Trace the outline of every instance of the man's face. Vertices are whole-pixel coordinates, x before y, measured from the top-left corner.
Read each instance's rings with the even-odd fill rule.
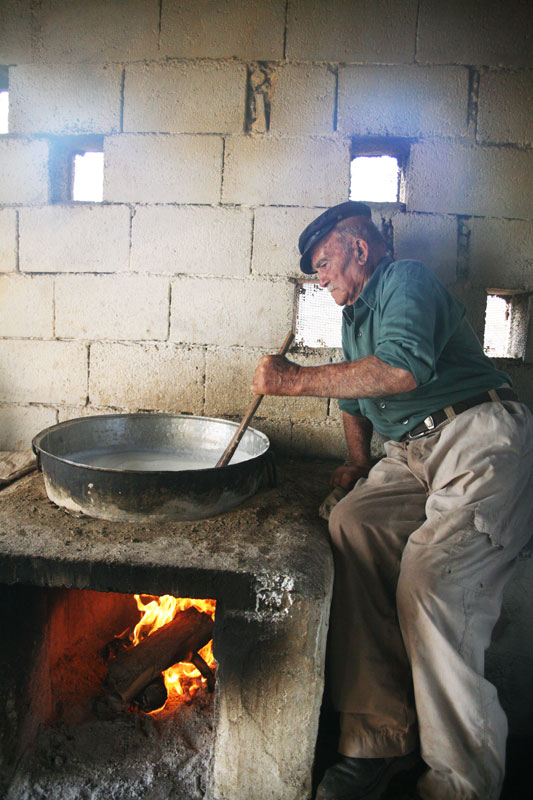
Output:
[[[368,279],[368,272],[365,268],[367,261],[368,249],[361,255],[357,247],[357,241],[363,242],[367,249],[365,240],[355,240],[352,246],[346,246],[337,231],[333,231],[318,242],[312,252],[311,261],[313,268],[318,274],[320,286],[327,288],[336,303],[343,306],[353,304],[359,295]]]

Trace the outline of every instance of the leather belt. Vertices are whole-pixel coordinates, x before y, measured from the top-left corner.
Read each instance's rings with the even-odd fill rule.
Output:
[[[419,438],[430,433],[439,425],[447,419],[451,419],[464,411],[473,407],[487,402],[496,401],[517,401],[518,397],[512,389],[503,387],[505,388],[494,389],[458,402],[443,409],[433,412],[403,436],[403,440],[410,440]]]

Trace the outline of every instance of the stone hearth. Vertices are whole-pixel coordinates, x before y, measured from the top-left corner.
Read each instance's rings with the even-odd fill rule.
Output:
[[[311,774],[323,686],[324,658],[333,570],[325,523],[317,517],[317,508],[326,493],[331,463],[303,461],[279,464],[278,488],[264,490],[232,512],[202,521],[161,524],[117,523],[69,516],[48,501],[40,474],[27,475],[0,493],[0,571],[2,624],[18,642],[2,658],[4,688],[0,694],[1,771],[6,792],[14,774],[20,782],[25,757],[39,738],[56,736],[52,700],[38,702],[28,689],[30,676],[40,674],[39,698],[50,697],[52,684],[45,669],[37,672],[31,658],[47,649],[41,640],[51,625],[49,593],[56,597],[68,590],[90,590],[87,594],[104,593],[108,609],[116,609],[115,593],[169,594],[182,597],[213,598],[217,601],[214,640],[217,674],[210,739],[204,747],[204,776],[198,793],[208,800],[302,800],[310,796]],[[168,783],[166,797],[179,798],[179,789]],[[198,708],[209,711],[209,698],[202,697]],[[93,785],[108,779],[94,772]],[[167,772],[180,769],[180,763],[169,763]],[[106,797],[104,784],[93,796]],[[158,798],[156,780],[149,796]],[[63,755],[54,767],[61,774]],[[188,709],[184,726],[195,712]],[[143,733],[148,740],[154,735],[151,729]],[[170,738],[169,747],[180,748]],[[43,800],[52,800],[44,791]]]

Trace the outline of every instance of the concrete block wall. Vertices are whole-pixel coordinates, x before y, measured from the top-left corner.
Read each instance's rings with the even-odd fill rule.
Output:
[[[9,78],[9,134],[0,135],[0,449],[27,447],[33,435],[47,425],[80,415],[136,409],[237,417],[248,407],[250,379],[258,356],[278,349],[294,317],[298,233],[325,207],[348,199],[350,154],[377,146],[406,152],[404,204],[374,205],[374,220],[385,228],[397,256],[421,258],[463,299],[481,335],[486,287],[533,290],[530,182],[532,161],[531,116],[530,3],[468,0],[146,0],[2,0],[0,35],[0,66]],[[343,457],[341,421],[335,401],[311,399],[266,399],[255,422],[282,451]],[[103,203],[70,203],[65,158],[88,142],[105,152]],[[533,345],[530,341],[526,363],[505,363],[526,401],[532,404]],[[294,359],[311,364],[340,358],[336,350],[294,352]]]

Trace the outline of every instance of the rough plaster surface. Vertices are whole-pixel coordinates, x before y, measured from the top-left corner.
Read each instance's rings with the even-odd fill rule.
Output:
[[[145,206],[138,208],[133,219],[131,270],[158,273],[202,275],[238,276],[243,277],[249,274],[252,230],[252,214],[249,209],[213,207]]]
[[[255,210],[253,253],[252,266],[255,273],[266,275],[281,275],[299,277],[303,276],[299,266],[298,238],[304,228],[325,209],[311,208],[260,207]]]
[[[432,269],[439,279],[448,286],[454,283],[456,277],[457,251],[457,221],[455,217],[423,214],[397,214],[392,217],[394,244],[394,255],[396,259],[408,258],[419,259]]]
[[[450,0],[446,4],[437,0],[422,0],[418,28],[417,57],[420,62],[436,63],[489,64],[497,66],[530,66],[531,56],[529,33],[532,24],[530,3],[519,0],[489,0],[483,3],[476,0]]]
[[[470,276],[472,281],[487,288],[519,289],[533,290],[533,227],[530,222],[513,220],[483,219],[473,219],[470,243],[471,249]],[[501,264],[505,264],[505,270],[502,274]]]
[[[91,404],[133,410],[153,410],[174,413],[187,413],[201,414],[203,405],[204,363],[205,359],[203,350],[199,348],[193,349],[167,344],[116,344],[94,343],[90,349],[90,364],[89,397]],[[113,382],[109,381],[109,375],[113,375]]]
[[[27,272],[119,272],[128,268],[130,227],[130,209],[126,206],[104,206],[97,204],[53,205],[38,208],[24,208],[20,210],[20,270]]]
[[[453,136],[463,136],[467,133],[468,69],[460,67],[439,67],[397,66],[393,71],[388,67],[353,66],[339,69],[339,87],[338,120],[339,130],[345,134],[414,137],[432,135]]]
[[[310,134],[325,135],[333,133],[335,94],[335,74],[326,66],[297,65],[287,64],[276,69],[273,80],[273,88],[271,101],[270,130],[274,133],[293,135]]]
[[[81,0],[41,0],[36,17],[38,36],[34,45],[35,59],[53,64],[69,62],[100,62],[129,60],[156,57],[158,52],[159,0],[129,0],[122,2],[103,0],[92,0],[89,4]]]
[[[0,336],[17,337],[39,337],[48,338],[53,336],[53,278],[32,278],[25,276],[10,274],[0,276]]]
[[[2,368],[0,375],[0,402],[9,403],[23,403],[34,402],[43,404],[58,403],[84,403],[87,392],[87,347],[78,342],[15,340],[0,340],[0,361]]]
[[[227,345],[245,345],[249,347],[265,347],[278,349],[291,328],[293,287],[285,283],[256,278],[242,280],[232,279],[219,280],[211,278],[180,278],[172,282],[172,293],[170,341],[198,344],[217,345],[222,341]]]
[[[285,0],[268,0],[251,3],[247,0],[196,0],[193,5],[185,0],[166,0],[163,6],[161,38],[162,56],[185,58],[226,58],[237,57],[243,59],[270,60],[282,58],[285,9]]]
[[[0,63],[7,64],[28,61],[30,57],[31,50],[32,10],[27,0],[3,0],[2,7],[2,25],[0,29]]]
[[[57,420],[57,412],[52,408],[39,407],[27,406],[0,406],[0,450],[26,450],[30,448],[33,437],[46,427],[56,424]]]
[[[56,336],[63,338],[126,340],[163,340],[168,337],[169,283],[167,279],[151,276],[110,275],[102,276],[65,276],[56,277],[55,314]]]
[[[17,133],[49,133],[54,134],[77,133],[112,133],[118,131],[120,123],[122,68],[115,65],[76,65],[61,66],[29,65],[13,67],[9,72],[9,98],[10,102],[9,119],[10,131]]]
[[[5,557],[0,562],[0,581],[124,592],[140,591],[189,597],[214,597],[222,610],[215,620],[214,649],[217,667],[211,778],[205,800],[233,800],[237,797],[259,800],[304,800],[309,796],[319,711],[322,697],[324,656],[333,574],[333,565],[324,521],[317,517],[317,507],[327,492],[327,477],[333,465],[316,462],[280,462],[278,488],[264,490],[232,512],[195,523],[171,523],[167,526],[111,523],[85,518],[74,519],[47,501],[41,475],[29,476],[0,495],[0,547]],[[159,798],[157,780],[153,785],[154,797]]]
[[[376,63],[398,63],[411,62],[414,57],[414,39],[416,27],[417,3],[413,0],[361,0],[357,5],[357,14],[350,0],[329,0],[314,5],[310,11],[308,0],[295,0],[289,4],[287,32],[287,57],[307,60]]]
[[[106,138],[104,145],[104,200],[115,202],[163,203],[168,202],[195,203],[218,203],[220,192],[222,153],[222,138],[213,136],[125,134]]]
[[[16,211],[12,209],[0,209],[0,271],[11,271],[16,268],[17,256],[17,220]]]
[[[305,205],[332,205],[346,199],[349,175],[348,144],[331,139],[321,139],[257,137],[231,137],[226,143],[223,192],[223,201],[229,203]]]
[[[48,172],[48,155],[49,147],[47,142],[39,140],[32,140],[28,138],[13,139],[0,136],[0,173],[2,177],[0,184],[0,203],[13,204],[39,204],[48,202],[49,183]]]
[[[530,191],[530,158],[528,152],[513,149],[488,147],[474,147],[457,142],[449,143],[423,142],[414,145],[411,151],[411,160],[408,172],[407,206],[409,210],[448,213],[511,217],[527,219],[533,215],[533,202]]]
[[[514,143],[526,146],[531,140],[533,93],[533,74],[530,70],[525,72],[488,72],[482,75],[480,80],[479,107],[477,134],[479,141],[499,143]]]
[[[235,63],[219,64],[215,62],[204,63],[138,64],[129,66],[126,70],[124,94],[124,130],[136,132],[201,133],[242,133],[244,124],[245,106],[246,69],[244,65]]]

